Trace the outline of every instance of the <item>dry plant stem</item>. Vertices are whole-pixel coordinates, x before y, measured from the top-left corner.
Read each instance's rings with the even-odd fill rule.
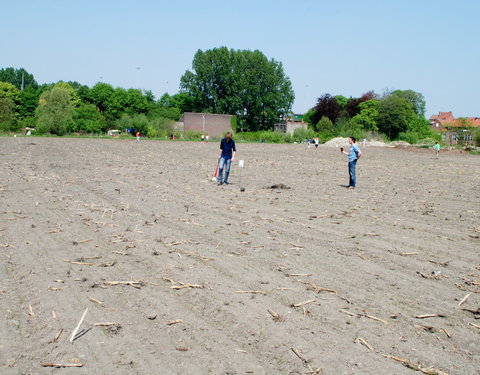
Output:
[[[305,364],[308,364],[308,360],[303,357],[298,351],[297,349],[293,348],[291,348],[292,352]]]
[[[437,317],[443,317],[441,318],[445,317],[445,315],[437,314],[423,314],[425,315],[421,315],[415,316],[415,318],[420,319],[430,318]]]
[[[388,325],[388,321],[387,323],[386,321],[371,315],[365,314],[365,318],[366,317],[373,320],[378,321],[386,325]]]
[[[293,307],[301,307],[307,304],[309,304],[315,302],[315,299],[310,299],[312,300],[309,300],[295,304],[292,304]]]
[[[472,292],[471,292],[466,295],[465,296],[458,304],[458,306],[460,306],[464,303],[465,303],[467,299],[471,296]]]
[[[85,317],[88,311],[88,309],[87,307],[81,318],[79,322],[76,327],[72,333],[72,334],[69,340],[71,342],[73,342],[74,339]]]
[[[386,358],[388,358],[396,361],[401,363],[408,368],[421,372],[428,375],[449,375],[449,374],[439,369],[436,369],[431,367],[427,368],[423,368],[423,367],[412,362],[406,359],[404,359],[390,355],[386,354],[381,354]]]
[[[444,328],[440,328],[440,330],[444,332],[448,338],[451,338],[451,336],[449,332],[445,329]]]
[[[43,363],[39,365],[42,367],[48,367],[61,368],[78,367],[83,367],[83,364],[67,364],[49,363]]]
[[[167,325],[170,326],[181,323],[183,321],[179,319],[178,320],[174,320],[167,322]]]
[[[364,339],[360,337],[358,337],[357,340],[363,345],[373,352],[375,352],[375,351],[371,345]]]
[[[253,294],[261,294],[266,295],[266,292],[260,291],[255,291],[251,290],[253,291],[235,291],[235,293],[248,294],[248,293]]]
[[[102,305],[104,303],[92,297],[88,297],[90,301],[91,301],[98,304]]]

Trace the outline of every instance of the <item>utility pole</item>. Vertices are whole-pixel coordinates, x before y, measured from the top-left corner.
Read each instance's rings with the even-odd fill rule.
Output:
[[[24,71],[22,71],[22,78],[21,87],[21,91],[25,90],[24,89]]]

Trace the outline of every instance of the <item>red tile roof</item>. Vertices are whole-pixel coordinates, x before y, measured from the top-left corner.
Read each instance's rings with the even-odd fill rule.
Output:
[[[438,115],[434,115],[430,117],[430,121],[433,122],[437,122],[441,124],[442,125],[444,125],[448,123],[452,123],[455,119],[452,113],[453,112],[439,112],[439,114]]]
[[[451,124],[451,126],[458,127],[480,127],[480,118],[476,117],[469,117],[467,118],[458,118],[454,120]]]

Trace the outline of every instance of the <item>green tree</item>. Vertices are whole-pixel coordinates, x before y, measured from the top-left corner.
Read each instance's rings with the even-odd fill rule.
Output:
[[[405,132],[407,130],[410,123],[417,118],[417,116],[413,104],[407,99],[394,95],[390,95],[381,100],[378,107],[378,129],[385,134],[391,139],[396,139],[401,132]]]
[[[0,97],[0,132],[16,130],[16,120],[17,118],[15,110],[17,109],[12,99],[7,97]]]
[[[109,84],[103,83],[97,83],[89,90],[88,98],[90,102],[96,105],[100,112],[106,112],[110,105],[114,91],[113,87]]]
[[[342,95],[337,95],[333,97],[337,102],[339,104],[340,108],[341,111],[346,109],[347,105],[349,101],[350,100],[346,97]]]
[[[75,132],[94,133],[96,134],[104,132],[106,127],[106,122],[102,115],[99,111],[94,104],[88,103],[81,103],[74,111],[73,116],[73,120],[70,124],[68,131]]]
[[[275,122],[289,113],[294,99],[294,95],[289,78],[285,75],[282,64],[274,60],[269,60],[261,51],[235,50],[222,47],[204,51],[198,50],[194,57],[192,64],[192,71],[186,71],[181,78],[181,90],[188,95],[192,110],[200,112],[207,112],[238,115],[239,121],[239,127],[243,130],[263,130],[272,129]]]
[[[20,92],[20,100],[21,104],[19,110],[19,114],[21,118],[33,117],[35,115],[35,111],[38,105],[40,94],[40,90],[32,87],[34,86],[29,86]]]
[[[147,113],[148,107],[148,103],[147,98],[143,95],[141,91],[136,89],[127,89],[125,97],[125,112],[132,115],[136,113],[143,113],[143,114]]]
[[[480,127],[477,127],[473,132],[473,133],[475,144],[478,147],[480,147]]]
[[[310,109],[304,114],[303,120],[307,123],[309,127],[314,127],[315,124],[313,124],[313,117],[315,113],[314,108]]]
[[[329,133],[333,132],[334,128],[334,124],[333,123],[328,117],[324,116],[323,116],[316,125],[315,128],[316,131],[323,133]]]
[[[21,103],[20,92],[13,84],[5,82],[0,82],[0,98],[9,98],[14,103],[15,107],[15,112],[17,112]]]
[[[0,82],[0,131],[7,131],[16,130],[16,127],[18,115],[21,105],[20,92],[13,84],[5,82]]]
[[[161,117],[157,117],[149,122],[147,130],[147,136],[153,138],[171,136],[174,132],[174,121],[170,119]]]
[[[11,67],[0,69],[0,82],[6,82],[10,83],[20,90],[22,87],[22,78],[23,80],[23,88],[31,87],[35,89],[39,86],[38,85],[34,78],[34,76],[26,71],[26,70],[22,68],[18,69]]]
[[[352,120],[359,125],[365,130],[374,132],[378,131],[378,126],[377,126],[379,114],[378,109],[380,102],[376,99],[371,99],[366,101],[359,104],[359,108],[360,112],[355,116],[354,116]]]
[[[406,99],[411,103],[417,116],[424,118],[425,114],[425,110],[426,104],[423,94],[416,92],[412,90],[396,90],[391,93],[391,96],[395,96]]]
[[[55,86],[52,88],[42,93],[39,100],[39,105],[37,108],[36,113],[38,124],[37,130],[41,133],[49,133],[59,135],[64,135],[67,131],[73,116],[74,108],[70,91],[67,87]]]

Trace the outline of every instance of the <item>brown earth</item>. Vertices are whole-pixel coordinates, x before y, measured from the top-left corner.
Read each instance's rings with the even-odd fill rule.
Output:
[[[474,313],[480,306],[480,157],[471,155],[442,154],[437,161],[432,153],[367,148],[358,166],[358,188],[352,192],[340,186],[346,182],[346,159],[334,148],[307,149],[301,145],[266,145],[238,144],[238,158],[246,160],[244,170],[235,169],[229,186],[216,186],[211,181],[218,144],[79,139],[0,138],[0,293],[2,318],[0,322],[0,374],[415,374],[415,370],[387,355],[410,361],[410,367],[435,368],[424,373],[480,374],[480,313]],[[79,330],[84,334],[70,343],[69,338],[87,306],[89,310]],[[83,368],[43,369],[44,363],[83,364]],[[112,285],[110,281],[132,281],[136,283]],[[441,315],[423,319],[415,317],[427,314]],[[94,323],[116,323],[97,327]],[[283,188],[266,188],[276,184]]]

